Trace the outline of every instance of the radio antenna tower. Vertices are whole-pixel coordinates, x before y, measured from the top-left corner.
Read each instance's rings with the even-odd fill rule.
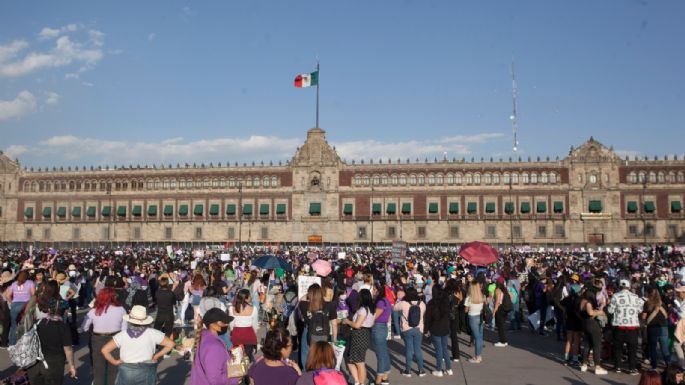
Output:
[[[512,115],[509,117],[512,123],[513,139],[513,151],[517,153],[519,143],[517,137],[518,132],[517,111],[517,100],[516,102],[517,94],[517,90],[515,74],[515,68],[513,60],[512,62],[511,70],[512,80]]]

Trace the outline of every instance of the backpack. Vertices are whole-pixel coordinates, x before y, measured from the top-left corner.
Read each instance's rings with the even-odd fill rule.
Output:
[[[330,331],[330,327],[329,320],[326,313],[322,310],[319,310],[313,313],[307,312],[308,326],[308,334],[316,340],[319,340],[324,337],[328,338]],[[320,337],[322,338],[315,338]]]
[[[493,316],[492,310],[490,308],[487,304],[488,303],[483,303],[481,314],[481,322],[484,323],[489,324],[492,322]]]
[[[200,295],[192,294],[191,292],[191,305],[195,306],[199,306],[202,296]]]
[[[518,303],[519,298],[518,297],[518,293],[515,287],[511,286],[513,287],[509,287],[508,290],[511,300],[512,304],[514,304]]]
[[[15,345],[9,347],[8,351],[10,359],[18,368],[27,368],[34,365],[37,361],[41,361],[47,370],[48,369],[48,365],[44,358],[41,347],[41,344],[37,330],[37,323],[25,332]]]
[[[511,296],[508,291],[502,293],[502,304],[501,302],[500,307],[504,312],[509,312],[513,310],[513,305],[512,301]]]
[[[408,312],[407,323],[408,321],[408,326],[413,328],[419,326],[421,319],[421,310],[419,305],[418,302],[415,304],[409,304],[411,305]]]
[[[333,369],[322,369],[314,372],[313,377],[313,383],[316,385],[347,385],[344,375],[340,371]]]
[[[449,317],[451,321],[457,320],[459,317],[459,303],[454,296],[450,296],[449,307]]]

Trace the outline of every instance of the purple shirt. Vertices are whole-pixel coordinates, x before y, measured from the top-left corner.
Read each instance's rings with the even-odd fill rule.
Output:
[[[86,332],[90,327],[92,323],[93,326],[93,332],[100,334],[109,334],[118,332],[126,329],[126,321],[124,321],[123,316],[127,314],[123,307],[110,305],[102,314],[96,316],[96,309],[91,309],[87,314],[84,320],[81,328]]]
[[[201,335],[201,340],[199,348],[193,362],[191,372],[190,385],[222,385],[239,384],[239,378],[228,378],[227,364],[229,357],[225,343],[217,336],[205,328]]]
[[[299,377],[295,369],[289,366],[272,367],[267,365],[264,360],[260,360],[250,367],[248,371],[249,377],[253,379],[255,385],[272,385],[276,384],[281,385],[295,385]]]
[[[19,285],[16,281],[11,285],[12,295],[12,302],[28,302],[31,298],[32,294],[31,291],[35,289],[35,283],[31,280],[26,280],[23,285]]]
[[[375,322],[378,323],[387,323],[391,314],[392,310],[392,306],[387,298],[383,298],[383,299],[377,302],[376,305],[376,310],[381,309],[382,309],[382,311],[381,315],[376,318]]]

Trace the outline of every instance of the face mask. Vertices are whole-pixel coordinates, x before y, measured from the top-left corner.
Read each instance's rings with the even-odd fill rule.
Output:
[[[227,326],[223,327],[222,327],[218,333],[218,335],[225,335],[227,332],[229,327]]]
[[[71,277],[75,277],[76,275],[76,271],[71,270],[71,271],[68,272],[68,275]]]

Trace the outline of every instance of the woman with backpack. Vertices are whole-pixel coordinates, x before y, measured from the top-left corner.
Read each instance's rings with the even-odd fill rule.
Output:
[[[455,279],[449,279],[446,284],[445,293],[448,298],[448,307],[449,309],[451,350],[453,362],[459,362],[460,352],[459,341],[459,337],[458,335],[462,327],[462,323],[464,308],[463,304],[464,300],[464,294],[461,282]]]
[[[354,385],[366,384],[366,365],[365,361],[366,353],[371,344],[371,329],[375,322],[374,318],[375,306],[372,299],[371,292],[367,289],[362,289],[359,293],[359,308],[355,313],[352,320],[346,319],[342,322],[351,327],[350,338],[350,351],[348,361],[348,368],[354,380]]]
[[[199,314],[199,308],[202,297],[204,292],[207,287],[206,281],[202,274],[198,273],[193,277],[189,290],[189,294],[190,304],[193,308],[194,314],[194,324],[202,319]]]
[[[508,317],[509,312],[513,309],[512,301],[508,290],[504,284],[505,281],[503,277],[499,277],[496,283],[494,297],[494,318],[498,333],[498,342],[493,345],[497,347],[504,347],[508,346],[505,323]]]
[[[335,304],[325,302],[323,296],[323,290],[319,284],[313,284],[308,288],[306,301],[301,301],[298,305],[297,309],[299,321],[301,322],[300,343],[300,360],[302,364],[306,363],[308,353],[310,344],[319,341],[329,342],[333,330],[332,323],[334,324],[337,317],[337,313],[335,309]]]
[[[405,370],[401,373],[406,377],[411,377],[411,365],[414,360],[417,362],[419,378],[425,376],[423,356],[421,348],[424,325],[423,321],[426,308],[424,303],[419,301],[418,292],[413,286],[406,289],[404,298],[396,304],[394,309],[400,312],[400,322],[401,334],[405,347]]]
[[[671,356],[668,344],[668,314],[663,304],[658,288],[653,287],[648,290],[647,300],[645,303],[642,318],[645,322],[647,330],[647,341],[649,348],[649,356],[652,370],[656,370],[658,365],[658,352],[657,345],[659,345],[662,356],[667,365],[670,363]]]
[[[426,332],[430,334],[431,339],[436,351],[435,355],[436,359],[436,370],[432,372],[435,377],[442,377],[444,374],[449,375],[453,374],[451,367],[450,354],[448,346],[448,339],[450,331],[449,325],[450,321],[449,314],[449,294],[444,292],[439,285],[432,286],[432,298],[427,304],[424,322]],[[442,371],[443,365],[444,360],[445,372]]]
[[[235,306],[229,307],[229,315],[234,318],[231,324],[231,333],[230,340],[234,346],[243,345],[245,351],[251,362],[254,362],[254,352],[257,344],[258,314],[257,309],[252,306],[252,301],[249,289],[240,289],[236,295],[235,302]]]

